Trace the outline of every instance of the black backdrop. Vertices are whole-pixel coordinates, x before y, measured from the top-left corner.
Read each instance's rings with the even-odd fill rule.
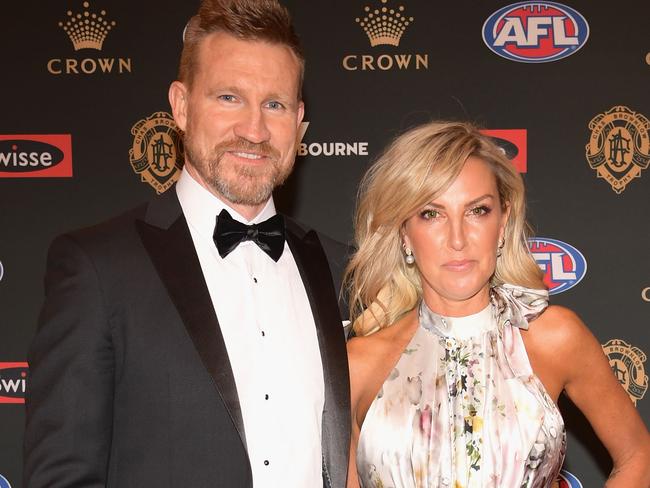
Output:
[[[540,239],[531,245],[541,266],[546,268],[553,289],[565,289],[551,300],[576,310],[605,347],[613,367],[647,423],[650,415],[645,368],[650,308],[650,171],[642,172],[647,165],[650,67],[650,43],[647,27],[650,5],[642,0],[611,2],[571,0],[571,10],[541,2],[528,10],[549,18],[565,15],[565,34],[578,40],[563,59],[541,63],[513,61],[491,51],[482,38],[483,23],[509,2],[465,0],[434,2],[426,0],[334,0],[319,2],[291,0],[285,2],[292,12],[307,55],[305,130],[295,172],[275,198],[280,209],[340,240],[349,240],[356,187],[363,171],[390,138],[409,127],[432,118],[472,119],[490,130],[518,129],[499,133],[500,141],[526,168],[530,220]],[[183,28],[198,2],[103,0],[50,0],[46,2],[4,2],[0,38],[2,66],[2,117],[0,121],[0,488],[21,486],[22,390],[29,377],[25,359],[42,299],[42,279],[47,246],[54,236],[66,230],[95,223],[150,198],[157,192],[144,180],[151,162],[159,164],[155,181],[160,189],[173,181],[181,149],[163,115],[168,112],[167,89],[176,72]],[[567,400],[560,401],[570,434],[564,486],[601,486],[610,467],[606,453],[583,418]],[[365,17],[384,6],[392,21],[408,22],[399,41],[372,46],[361,25]],[[60,23],[70,32],[86,19],[108,34],[101,46],[75,48]],[[540,54],[555,31],[547,25],[538,42],[516,51],[531,59]],[[589,25],[589,36],[571,29],[577,11]],[[37,158],[20,160],[20,152],[37,152]],[[41,166],[43,150],[54,155]],[[634,176],[622,190],[619,179]]]

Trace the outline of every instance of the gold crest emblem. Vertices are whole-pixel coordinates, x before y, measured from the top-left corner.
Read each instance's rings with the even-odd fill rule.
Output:
[[[636,405],[637,401],[642,399],[648,388],[648,377],[645,373],[643,364],[647,358],[645,353],[637,347],[634,347],[622,340],[618,339],[612,339],[602,346],[604,351],[608,358],[613,372],[616,377],[628,393],[633,403]]]
[[[586,148],[586,156],[591,168],[596,170],[598,177],[606,180],[617,194],[622,193],[630,181],[641,176],[641,172],[648,167],[650,160],[650,143],[648,133],[650,122],[644,115],[632,111],[626,106],[616,106],[608,111],[593,118],[589,124],[589,128],[592,132]]]
[[[129,151],[129,159],[135,173],[140,175],[142,182],[146,182],[154,188],[158,194],[165,192],[178,180],[183,163],[183,151],[182,136],[171,115],[166,112],[156,112],[149,117],[141,120],[132,127],[131,132],[134,138],[132,147]]]

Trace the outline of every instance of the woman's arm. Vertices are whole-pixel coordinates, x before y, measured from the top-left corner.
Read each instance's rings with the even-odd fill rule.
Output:
[[[650,435],[639,414],[627,394],[613,374],[600,344],[576,314],[565,308],[552,306],[539,319],[540,325],[530,324],[535,336],[534,343],[537,357],[547,357],[537,363],[542,365],[542,372],[549,381],[552,390],[554,384],[561,385],[568,396],[587,418],[595,432],[608,451],[613,461],[613,469],[606,484],[606,488],[650,487]],[[557,357],[568,359],[558,362]]]

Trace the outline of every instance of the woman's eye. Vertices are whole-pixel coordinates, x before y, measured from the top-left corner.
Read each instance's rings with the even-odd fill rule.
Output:
[[[470,210],[470,214],[476,216],[487,215],[491,210],[489,207],[485,206],[477,206],[479,207],[475,207]]]
[[[427,220],[436,218],[440,216],[440,212],[436,210],[432,209],[426,209],[421,212],[421,214],[422,218],[427,219]]]

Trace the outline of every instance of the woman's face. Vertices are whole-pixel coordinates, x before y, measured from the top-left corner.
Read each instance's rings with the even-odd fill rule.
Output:
[[[503,236],[509,210],[503,211],[498,193],[496,179],[487,163],[475,157],[469,157],[465,163],[458,177],[447,190],[412,216],[404,224],[403,237],[405,245],[412,250],[422,281],[424,300],[431,309],[441,314],[450,316],[465,315],[477,312],[487,305],[489,298],[489,281],[495,270],[497,246]]]

